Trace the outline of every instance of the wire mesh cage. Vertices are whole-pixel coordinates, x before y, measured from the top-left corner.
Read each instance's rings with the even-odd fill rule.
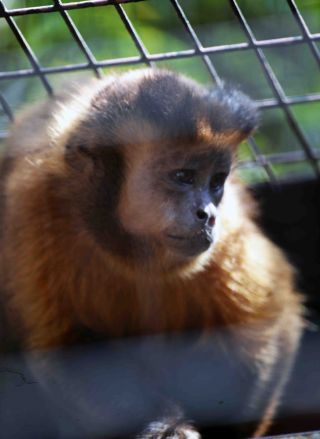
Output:
[[[71,77],[84,81],[88,75],[99,77],[111,71],[146,66],[159,66],[183,72],[206,84],[219,84],[223,80],[240,87],[257,101],[262,111],[261,127],[254,137],[241,146],[239,153],[241,173],[250,181],[275,181],[299,176],[314,177],[319,175],[320,139],[317,116],[320,104],[320,48],[320,3],[316,0],[262,0],[258,2],[251,0],[200,1],[188,0],[99,0],[68,2],[61,0],[0,0],[0,122],[1,138],[5,139],[8,125],[22,104],[54,92],[60,83]]]
[[[239,170],[247,181],[274,183],[303,179],[298,186],[282,187],[283,191],[273,191],[269,184],[260,185],[264,226],[274,240],[286,250],[290,259],[303,274],[299,280],[302,291],[306,291],[310,309],[320,313],[319,285],[320,237],[320,214],[319,183],[315,181],[320,174],[320,135],[319,124],[320,98],[320,0],[82,0],[70,2],[63,0],[0,0],[0,149],[7,136],[10,124],[21,107],[54,94],[63,83],[72,80],[84,82],[93,77],[99,78],[109,73],[148,66],[163,67],[186,74],[203,84],[214,86],[224,81],[242,89],[256,101],[261,110],[260,128],[248,141],[241,144],[239,151]],[[314,334],[311,342],[305,343],[292,389],[287,398],[289,421],[277,425],[275,433],[319,429],[320,394],[313,390],[318,384],[319,373],[315,355],[318,351],[319,334]],[[23,407],[20,425],[25,425],[29,420],[30,395],[18,382],[16,394],[10,386],[8,393],[13,407]],[[3,432],[13,416],[12,426],[16,424],[18,410],[10,412],[10,404],[0,418]],[[25,384],[32,384],[15,367],[0,368],[0,372],[18,377]],[[44,403],[40,397],[35,406],[40,407]]]

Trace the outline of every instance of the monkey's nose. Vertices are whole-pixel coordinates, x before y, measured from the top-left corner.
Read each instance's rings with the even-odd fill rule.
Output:
[[[200,220],[203,224],[207,224],[211,227],[213,227],[215,223],[215,216],[213,213],[206,209],[199,208],[196,212],[196,215],[199,221]]]

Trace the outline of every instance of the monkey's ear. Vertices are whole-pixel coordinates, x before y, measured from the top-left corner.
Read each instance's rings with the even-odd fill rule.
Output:
[[[65,160],[68,165],[72,168],[78,171],[82,172],[93,168],[95,163],[96,159],[93,149],[87,146],[77,138],[73,138],[68,140],[65,146]]]

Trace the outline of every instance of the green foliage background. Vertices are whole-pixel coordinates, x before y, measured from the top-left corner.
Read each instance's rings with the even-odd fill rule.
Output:
[[[86,59],[70,34],[59,13],[47,13],[15,17],[16,22],[43,67],[52,67],[78,63],[86,63]],[[141,2],[126,4],[124,8],[149,52],[153,54],[193,48],[192,43],[168,0],[146,0]],[[70,15],[97,60],[140,55],[113,6],[102,6],[70,11]],[[320,92],[320,70],[307,44],[303,43],[284,47],[266,48],[264,52],[287,96],[299,96]],[[179,0],[204,47],[245,42],[247,38],[233,13],[228,0]],[[224,80],[240,88],[257,100],[274,97],[255,54],[251,49],[224,53],[218,53],[210,56],[217,71]],[[257,39],[267,39],[301,35],[300,30],[285,0],[239,0],[238,4],[246,17]],[[263,110],[261,126],[254,138],[264,155],[301,150],[300,144],[291,130],[281,109]],[[0,91],[15,111],[24,104],[44,97],[46,93],[39,79],[35,78],[0,80]],[[0,71],[11,71],[30,68],[29,61],[16,41],[4,18],[0,18]],[[320,102],[292,105],[292,110],[303,132],[315,150],[320,150],[320,131],[319,122]],[[182,72],[205,84],[211,84],[211,79],[201,58],[194,57],[157,63],[158,65]],[[297,4],[311,32],[320,34],[320,0],[296,0]],[[312,170],[307,161],[297,163],[272,165],[273,172],[280,177],[312,174]],[[84,82],[93,72],[82,71],[77,73],[48,75],[48,79],[54,87],[71,78]],[[12,8],[38,6],[51,4],[49,0],[4,0],[5,7]],[[244,175],[250,180],[258,181],[268,178],[263,170],[258,167],[251,170],[243,170]],[[240,159],[252,159],[249,145],[245,143],[240,148]],[[0,110],[0,130],[6,131],[8,123],[7,117]],[[119,66],[112,71],[125,69]],[[107,75],[111,69],[103,69]],[[142,67],[136,65],[130,68]]]

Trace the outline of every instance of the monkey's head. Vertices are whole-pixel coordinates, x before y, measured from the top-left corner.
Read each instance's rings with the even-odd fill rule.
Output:
[[[219,220],[219,207],[224,193],[225,183],[230,173],[236,146],[253,131],[257,122],[257,112],[252,102],[239,91],[220,87],[210,90],[186,78],[167,71],[150,69],[133,72],[100,83],[92,94],[87,105],[69,133],[65,143],[66,160],[73,179],[85,182],[73,201],[78,205],[86,226],[95,237],[97,242],[116,257],[129,263],[139,263],[146,262],[167,268],[179,264],[188,263],[209,250],[217,238],[217,224]]]

